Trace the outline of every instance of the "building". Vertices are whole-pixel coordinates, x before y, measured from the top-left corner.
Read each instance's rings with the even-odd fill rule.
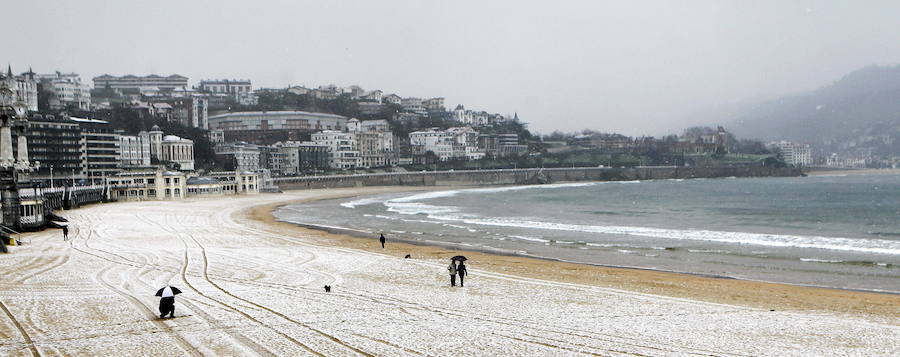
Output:
[[[230,172],[214,172],[205,177],[196,176],[192,174],[175,171],[169,171],[159,167],[153,168],[127,169],[107,179],[107,184],[110,188],[110,199],[126,201],[151,200],[176,200],[194,196],[224,195],[235,194],[255,194],[259,192],[258,175],[254,173],[229,171]]]
[[[105,74],[94,78],[93,79],[94,88],[110,88],[120,92],[144,93],[146,92],[171,91],[180,88],[186,88],[188,85],[188,78],[177,74],[166,76],[153,75],[143,76],[126,75],[119,77]]]
[[[382,103],[383,92],[380,90],[376,90],[369,92],[360,97],[359,99],[363,101],[372,102],[380,104]]]
[[[454,152],[459,153],[465,151],[461,146],[454,150],[455,143],[452,133],[435,129],[413,132],[409,134],[410,145],[413,147],[413,156],[420,156],[425,155],[431,151],[441,161],[445,161],[458,158]]]
[[[452,111],[452,115],[453,119],[464,124],[470,125],[473,124],[474,117],[472,111],[466,110],[462,104],[460,104]]]
[[[91,87],[82,81],[80,77],[77,73],[63,73],[58,71],[51,74],[39,74],[37,77],[43,87],[49,89],[53,94],[48,103],[51,109],[65,109],[70,107],[82,110],[91,110]]]
[[[226,168],[230,170],[234,170],[243,172],[246,171],[254,172],[260,169],[260,151],[258,145],[250,144],[243,142],[235,142],[237,143],[219,144],[214,149],[217,156],[226,162]]]
[[[488,157],[499,157],[520,156],[526,154],[528,151],[528,146],[523,144],[519,144],[518,135],[513,133],[509,133],[505,134],[483,134],[478,136],[478,146]]]
[[[330,157],[329,146],[324,144],[318,144],[314,142],[301,142],[298,146],[298,169],[300,173],[309,173],[327,170],[330,166]]]
[[[339,115],[298,111],[271,111],[267,112],[245,112],[227,113],[213,116],[209,118],[209,129],[219,129],[227,132],[245,130],[300,130],[309,131],[332,130],[343,130],[346,126],[347,118]]]
[[[444,104],[445,99],[442,97],[436,97],[434,98],[427,99],[423,101],[422,100],[422,104],[428,112],[441,112],[446,111]]]
[[[243,141],[263,145],[271,145],[277,142],[296,141],[301,141],[309,137],[311,133],[324,130],[345,130],[348,118],[342,116],[322,113],[314,113],[299,111],[273,111],[269,112],[245,112],[227,113],[213,116],[209,118],[209,128],[213,130],[222,130],[224,134],[224,141],[229,142]]]
[[[356,148],[355,136],[351,133],[342,132],[333,130],[328,130],[312,134],[311,141],[317,144],[329,147],[329,167],[336,169],[355,169],[361,165],[361,161],[359,152]]]
[[[225,140],[224,131],[219,129],[208,130],[208,137],[211,143],[214,144],[220,144],[225,142]]]
[[[360,121],[356,119],[350,119],[348,122],[348,133],[353,135],[356,150],[359,152],[360,162],[360,166],[368,168],[396,165],[396,153],[394,147],[394,137],[390,129],[389,123],[385,120],[376,120]]]
[[[209,129],[208,120],[208,108],[209,106],[207,97],[197,96],[190,96],[188,97],[179,97],[164,100],[162,104],[167,104],[170,114],[167,116],[168,120],[178,122],[183,126],[205,129]]]
[[[13,106],[20,106],[28,111],[38,111],[38,93],[37,89],[38,81],[34,72],[30,70],[18,76],[14,76],[10,66],[9,65],[5,75],[0,75],[0,79],[8,89],[14,92],[13,97],[16,102]]]
[[[48,180],[52,179],[57,182],[81,177],[82,168],[81,145],[81,130],[78,123],[67,118],[51,114],[32,112],[28,116],[28,121],[24,129],[28,144],[28,155],[30,160],[36,167],[35,171],[30,174],[33,179]]]
[[[299,172],[300,160],[298,147],[300,143],[291,141],[292,142],[279,142],[273,145],[273,147],[281,156],[282,161],[280,174],[284,175],[297,175]]]
[[[258,173],[247,171],[233,170],[235,171],[211,172],[207,176],[213,178],[222,183],[222,190],[224,194],[255,194],[259,193],[261,180]]]
[[[421,98],[410,97],[408,98],[403,98],[400,104],[403,107],[404,111],[421,115],[427,115],[428,113],[425,107]]]
[[[780,152],[785,162],[785,163],[799,167],[802,166],[808,166],[812,164],[811,150],[809,144],[798,144],[786,141],[781,141],[770,145],[781,151]]]
[[[402,105],[402,103],[403,99],[399,96],[395,94],[389,94],[387,95],[382,97],[383,102],[386,102],[392,104],[398,105]]]
[[[118,173],[120,165],[120,137],[123,131],[113,129],[106,120],[70,117],[70,119],[78,124],[81,130],[81,176],[93,182]]]
[[[176,164],[179,170],[194,170],[194,144],[192,140],[172,135],[165,135],[160,143],[160,149],[158,157],[159,161],[170,162]]]
[[[242,79],[238,80],[232,79],[216,79],[214,80],[201,80],[199,86],[199,90],[211,93],[223,93],[230,94],[235,96],[239,93],[252,93],[252,85],[250,79]]]
[[[142,137],[137,135],[120,135],[120,149],[119,168],[139,167],[149,167],[151,164],[151,155],[150,142],[147,140],[142,140]]]

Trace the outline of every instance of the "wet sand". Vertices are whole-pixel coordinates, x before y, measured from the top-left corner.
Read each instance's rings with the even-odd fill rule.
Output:
[[[244,218],[264,223],[264,228],[284,235],[302,237],[316,237],[316,244],[333,245],[402,257],[409,253],[413,259],[445,260],[455,255],[464,254],[469,258],[471,267],[511,275],[567,283],[581,284],[672,297],[781,311],[785,310],[859,315],[900,326],[900,295],[885,294],[731,279],[705,277],[686,274],[637,269],[605,267],[563,262],[526,257],[501,255],[447,248],[388,241],[386,249],[382,249],[375,236],[369,239],[305,228],[294,224],[279,221],[271,214],[276,208],[289,204],[314,201],[310,199],[287,203],[283,202],[255,206],[240,213]],[[363,188],[358,194],[340,194],[320,196],[314,200],[344,198],[390,192],[433,190],[443,189],[432,187]]]

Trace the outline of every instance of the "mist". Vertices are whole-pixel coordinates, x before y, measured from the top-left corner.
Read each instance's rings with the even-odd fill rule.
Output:
[[[86,81],[99,74],[180,74],[190,77],[192,85],[209,78],[250,78],[256,88],[294,85],[357,84],[368,90],[379,89],[406,97],[445,97],[448,108],[463,103],[467,108],[520,116],[534,132],[573,131],[587,128],[633,135],[663,135],[696,124],[725,124],[697,118],[691,113],[741,100],[814,89],[864,65],[900,63],[900,48],[897,44],[899,2],[790,1],[725,2],[721,1],[631,1],[537,2],[462,1],[450,2],[388,1],[373,2],[229,1],[190,2],[16,1],[5,5],[7,44],[2,56],[19,73],[31,67],[36,72],[75,71]]]

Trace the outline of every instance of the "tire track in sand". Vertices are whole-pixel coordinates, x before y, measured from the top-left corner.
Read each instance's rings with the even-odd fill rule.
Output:
[[[1,300],[0,303],[0,307],[4,312],[13,324],[17,329],[27,345],[33,357],[40,357],[41,355],[36,347],[33,342],[29,334],[25,331],[23,327],[14,316],[7,307]]]
[[[110,282],[106,279],[106,275],[113,265],[109,265],[94,274],[94,279],[105,287],[130,303],[136,309],[140,312],[153,324],[162,331],[166,332],[184,352],[192,356],[202,356],[199,350],[188,342],[180,335],[175,333],[172,328],[156,318],[157,316],[154,312],[138,299],[132,295],[117,288]]]

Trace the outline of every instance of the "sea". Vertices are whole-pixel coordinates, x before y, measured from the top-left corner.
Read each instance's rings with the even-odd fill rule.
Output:
[[[598,265],[669,271],[719,277],[893,293],[900,293],[900,175],[836,175],[782,178],[736,178],[595,182],[478,188],[390,194],[289,205],[274,212],[278,219],[309,227],[375,238],[382,232],[389,240]]]

